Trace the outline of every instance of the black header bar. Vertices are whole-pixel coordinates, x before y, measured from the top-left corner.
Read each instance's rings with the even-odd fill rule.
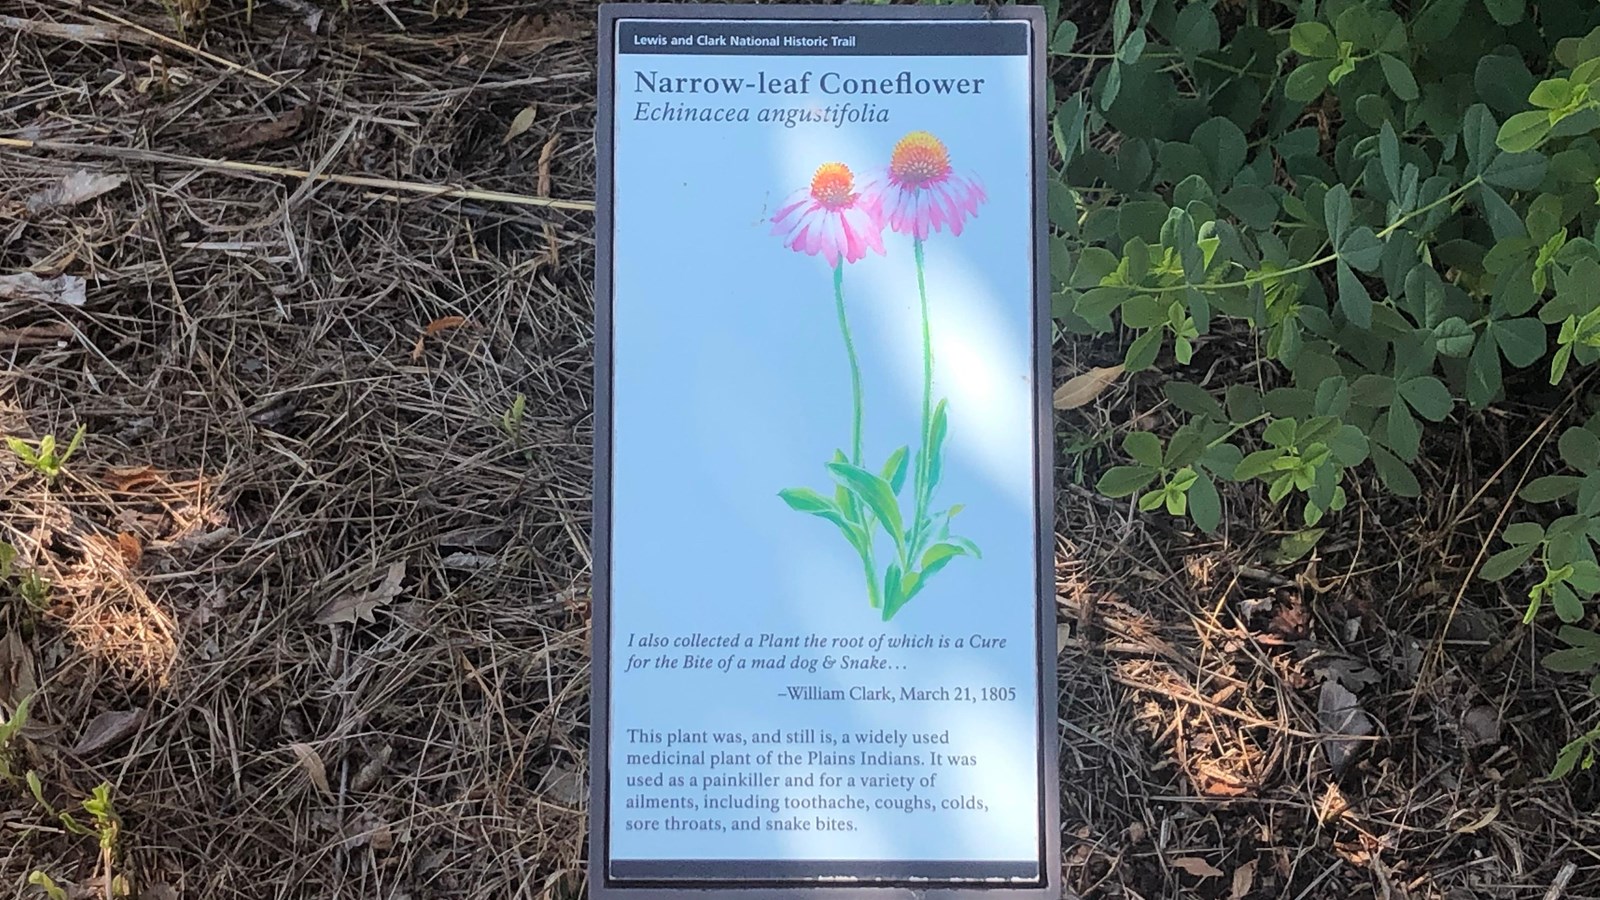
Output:
[[[1028,22],[1019,20],[979,21],[833,21],[620,19],[617,31],[617,53],[635,54],[787,56],[968,56],[1027,55],[1030,41]]]

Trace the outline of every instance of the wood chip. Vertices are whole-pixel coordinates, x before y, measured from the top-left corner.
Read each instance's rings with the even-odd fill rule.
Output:
[[[78,205],[116,189],[126,182],[126,176],[97,174],[81,169],[66,176],[55,185],[32,195],[26,200],[25,207],[29,214],[36,215],[56,209]]]
[[[290,749],[295,755],[301,768],[305,771],[309,779],[315,788],[326,796],[333,796],[327,776],[325,764],[317,750],[309,744],[297,742],[290,744]]]
[[[1119,378],[1125,367],[1119,364],[1111,367],[1097,367],[1073,377],[1061,385],[1055,392],[1053,401],[1055,409],[1075,409],[1090,403]]]
[[[90,755],[113,746],[130,737],[142,726],[145,712],[142,708],[131,710],[108,711],[97,716],[90,722],[70,752],[78,755]]]
[[[403,560],[391,564],[380,582],[373,589],[357,594],[348,594],[334,599],[323,605],[316,613],[315,620],[318,624],[330,625],[342,623],[353,624],[359,621],[374,622],[376,609],[389,603],[401,593],[401,584],[406,572],[406,564]]]
[[[53,303],[75,307],[83,306],[86,299],[86,284],[83,278],[64,274],[53,278],[42,278],[30,272],[21,272],[9,275],[0,275],[0,300],[16,300],[46,303]]]

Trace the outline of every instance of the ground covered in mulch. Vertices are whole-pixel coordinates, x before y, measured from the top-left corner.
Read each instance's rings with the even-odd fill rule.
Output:
[[[0,708],[36,696],[0,787],[0,886],[20,894],[38,869],[80,896],[573,898],[583,888],[592,365],[594,8],[586,3],[403,2],[312,5],[308,0],[162,4],[149,0],[9,0],[0,9],[0,277],[30,272],[40,281],[0,292],[0,433],[34,440],[86,428],[85,442],[53,482],[0,452],[0,536],[44,585],[0,587]],[[1467,580],[1518,480],[1547,466],[1539,439],[1564,423],[1518,412],[1476,417],[1433,439],[1423,501],[1401,503],[1362,484],[1317,551],[1290,565],[1271,561],[1283,524],[1251,493],[1232,494],[1220,536],[1195,534],[1084,489],[1109,462],[1108,435],[1167,417],[1156,376],[1130,382],[1059,420],[1058,581],[1065,884],[1088,897],[1600,897],[1595,778],[1543,781],[1556,752],[1589,718],[1582,681],[1553,678],[1534,664],[1551,647],[1547,622],[1521,628],[1516,593]],[[44,808],[75,812],[99,783],[108,782],[121,827],[110,853]],[[1216,386],[1241,376],[1227,335],[1202,347],[1191,374]],[[1117,350],[1059,340],[1061,376],[1110,360]],[[1367,730],[1328,714],[1328,696],[1359,703]]]

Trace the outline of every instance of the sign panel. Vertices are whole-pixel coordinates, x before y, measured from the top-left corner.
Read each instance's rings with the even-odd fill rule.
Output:
[[[596,893],[784,888],[1059,894],[1054,652],[1041,160],[1042,21],[1034,9],[661,5],[603,6],[600,80],[593,781],[591,883]]]

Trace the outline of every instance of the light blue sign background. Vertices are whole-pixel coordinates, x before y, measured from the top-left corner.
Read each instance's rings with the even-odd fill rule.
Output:
[[[611,722],[611,846],[614,859],[1037,860],[1039,846],[1032,316],[1030,92],[1028,58],[618,55],[616,84]],[[787,508],[777,491],[802,485],[833,494],[824,463],[850,440],[850,384],[826,261],[785,248],[771,233],[774,210],[824,162],[843,161],[862,179],[885,166],[896,141],[910,130],[929,130],[945,142],[957,173],[979,175],[989,197],[959,238],[940,231],[925,242],[935,361],[934,397],[949,400],[950,434],[937,506],[965,502],[956,529],[983,549],[982,560],[957,558],[888,624],[867,604],[860,561],[831,524]],[[859,832],[637,832],[624,823],[668,813],[625,808],[631,796],[699,796],[701,791],[626,787],[629,774],[688,775],[687,769],[627,766],[626,755],[664,747],[628,743],[628,729],[750,732],[809,728],[838,732],[877,729],[951,733],[940,753],[976,755],[976,767],[940,767],[935,788],[909,791],[934,799],[978,795],[989,810],[854,813]],[[920,323],[911,237],[884,230],[887,253],[846,266],[843,285],[865,384],[865,458],[874,470],[897,446],[917,444],[921,398]],[[684,657],[684,649],[629,650],[629,636],[694,634],[915,635],[1004,638],[1006,648],[883,651],[900,668],[883,671],[625,671],[630,655]],[[979,95],[842,97],[811,96],[678,97],[635,93],[638,69],[669,75],[797,77],[807,71],[883,78],[899,74],[986,79]],[[888,109],[889,123],[848,125],[633,121],[638,101],[761,108],[852,102]],[[948,688],[1014,687],[1017,700],[1005,703],[805,702],[783,696],[790,685]],[[926,768],[823,767],[837,774],[930,774]],[[755,812],[670,812],[681,818],[750,818]],[[868,799],[909,795],[904,790],[842,790]],[[839,790],[780,788],[769,793],[840,794]],[[871,652],[828,650],[800,654],[869,656]],[[855,746],[785,750],[882,751]],[[718,660],[737,651],[702,650]]]

